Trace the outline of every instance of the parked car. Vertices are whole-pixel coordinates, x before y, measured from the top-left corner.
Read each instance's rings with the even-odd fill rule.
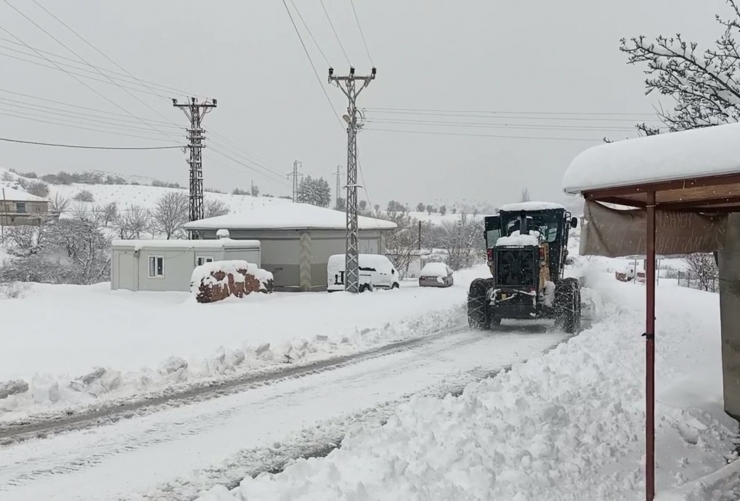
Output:
[[[419,284],[420,287],[450,287],[454,283],[452,270],[444,263],[435,262],[437,263],[427,263],[422,269],[420,273]]]
[[[395,289],[399,288],[399,275],[393,264],[386,256],[371,254],[359,254],[359,261],[360,274],[359,278],[360,292],[371,291],[377,288],[384,289]],[[346,257],[344,253],[330,256],[327,266],[327,290],[330,292],[340,291],[345,289],[345,273]]]

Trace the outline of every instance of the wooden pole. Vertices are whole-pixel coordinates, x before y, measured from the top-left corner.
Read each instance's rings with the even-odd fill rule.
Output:
[[[655,290],[656,286],[655,275],[656,270],[655,245],[656,240],[655,215],[655,192],[648,192],[647,197],[646,218],[647,216],[646,239],[647,262],[646,271],[646,348],[646,469],[645,475],[646,495],[646,501],[653,501],[655,494],[655,371]]]

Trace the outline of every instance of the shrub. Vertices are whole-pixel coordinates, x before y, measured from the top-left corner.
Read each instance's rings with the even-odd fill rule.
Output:
[[[87,190],[83,190],[79,192],[72,198],[75,200],[81,202],[94,202],[94,198],[92,193]]]

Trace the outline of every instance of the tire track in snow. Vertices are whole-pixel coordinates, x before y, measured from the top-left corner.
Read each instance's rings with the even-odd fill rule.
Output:
[[[67,433],[63,436],[51,437],[47,440],[75,443],[73,447],[64,447],[63,453],[48,458],[43,439],[27,445],[35,446],[38,450],[15,459],[5,456],[0,463],[0,492],[31,483],[44,477],[69,474],[102,464],[110,457],[158,445],[185,437],[198,435],[209,429],[215,428],[249,408],[252,413],[259,413],[263,406],[271,405],[280,400],[288,401],[305,390],[301,386],[278,395],[268,394],[256,402],[248,402],[202,413],[196,420],[155,422],[143,429],[139,428],[129,433],[112,433],[101,436],[91,434]],[[300,379],[406,351],[417,350],[423,361],[436,353],[443,353],[479,342],[484,339],[485,334],[464,327],[394,344],[362,354],[348,357],[343,362],[323,363],[321,369],[312,368],[290,371],[291,378],[282,373],[269,383],[273,385],[290,380]],[[363,376],[361,372],[344,379],[348,383]],[[6,452],[12,454],[14,447],[0,448],[0,457]],[[402,372],[408,368],[403,366],[388,372],[394,373]],[[245,391],[244,387],[232,392]]]
[[[308,363],[287,368],[267,370],[208,385],[126,403],[110,402],[75,414],[29,423],[7,425],[0,427],[0,452],[5,447],[17,442],[34,438],[45,439],[52,435],[115,423],[120,420],[143,416],[159,411],[221,397],[277,383],[286,380],[313,375],[404,351],[410,350],[443,337],[469,331],[467,327],[461,325],[452,329],[438,331],[434,333],[393,343],[374,349],[353,354]]]

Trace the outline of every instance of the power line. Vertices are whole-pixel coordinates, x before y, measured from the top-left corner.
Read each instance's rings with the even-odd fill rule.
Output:
[[[660,119],[629,118],[601,118],[597,117],[591,118],[584,117],[543,115],[532,115],[516,116],[516,114],[509,112],[481,112],[441,113],[432,111],[428,112],[424,111],[375,111],[367,108],[365,111],[372,114],[376,113],[396,115],[428,116],[475,119],[473,118],[487,119],[528,120],[562,121],[591,122],[626,122],[633,123],[637,121],[644,122],[660,122]]]
[[[327,101],[330,105],[332,112],[336,117],[343,131],[345,129],[339,116],[336,112],[329,96],[324,86],[302,38],[296,24],[285,0],[282,0],[284,6],[296,33],[312,68],[317,80],[318,81]]]
[[[355,8],[353,0],[349,0],[354,14],[355,19],[361,35],[365,49],[372,66],[375,67],[375,65],[370,54],[366,40]]]
[[[550,140],[571,141],[603,142],[603,139],[583,138],[546,137],[534,136],[521,136],[499,135],[478,134],[460,133],[429,131],[406,130],[370,128],[366,128],[362,130],[386,132],[408,133],[419,134],[442,135],[456,136],[479,137],[514,139]]]
[[[324,4],[323,0],[319,0],[320,2],[326,17],[329,23],[337,41],[343,53],[348,65],[351,66],[349,58],[340,39],[332,21]]]
[[[137,81],[141,85],[147,88],[149,88],[148,84],[153,85],[174,91],[185,95],[189,95],[199,97],[206,97],[204,96],[199,96],[194,93],[188,92],[142,80],[132,74],[113,60],[64,22],[47,9],[36,0],[31,0],[40,8],[59,23],[70,31],[86,44],[130,77]]]
[[[247,162],[254,167],[249,167],[250,169],[259,174],[263,174],[270,179],[269,175],[273,175],[276,180],[282,181],[283,175],[275,171],[264,166],[250,158],[238,152],[235,148],[231,147],[227,144],[220,144],[217,142],[214,143],[218,146],[224,148],[230,153]],[[265,173],[255,170],[257,168],[262,169]],[[223,155],[223,153],[217,152],[218,153]]]
[[[98,146],[75,145],[71,144],[51,143],[32,141],[21,140],[8,138],[0,137],[0,141],[32,145],[67,148],[82,149],[105,150],[153,150],[176,149],[181,149],[183,146],[166,146],[144,147],[120,147]]]
[[[293,0],[290,0],[291,4],[295,10],[299,18],[303,24],[317,48],[321,54],[327,65],[327,66],[331,66],[327,58],[314,36],[301,14],[300,11],[295,4]]]
[[[401,125],[418,125],[448,127],[475,128],[514,129],[549,130],[593,131],[632,131],[635,127],[621,126],[590,126],[586,125],[582,126],[542,124],[520,124],[498,123],[451,122],[414,120],[398,120],[376,119],[368,119],[366,123],[388,124]]]
[[[30,110],[38,113],[66,117],[75,120],[85,123],[91,122],[125,129],[141,131],[149,131],[140,127],[137,127],[138,123],[119,119],[105,117],[101,117],[89,114],[39,106],[0,98],[0,104],[4,104],[22,110]],[[182,131],[182,127],[177,127],[173,125],[164,125],[164,127],[175,128]],[[39,115],[29,115],[33,117]],[[19,114],[23,111],[17,111]]]
[[[109,74],[113,75],[113,79],[118,80],[126,84],[133,84],[138,82],[131,82],[124,73],[120,73],[94,65],[85,65],[74,59],[62,56],[52,52],[36,49],[38,52],[63,61],[68,61],[68,63],[56,61],[59,65],[68,67],[78,71],[89,73],[95,73],[97,72],[86,68],[88,66]],[[180,93],[182,91],[162,85],[140,80],[142,86],[146,87],[151,95],[168,99],[159,92],[170,92]],[[0,43],[0,49],[17,53],[29,57],[37,59],[44,59],[43,57],[8,46]],[[53,69],[57,68],[0,52],[0,55],[43,67]],[[5,38],[0,37],[0,41],[4,41],[16,45],[22,46],[24,45]],[[104,80],[93,78],[86,75],[79,75],[97,81],[111,83]],[[141,89],[130,87],[125,87],[139,92],[143,92]],[[161,87],[156,90],[151,87]],[[130,77],[135,80],[137,77]]]
[[[69,124],[67,123],[62,123],[44,119],[37,118],[33,118],[29,116],[17,115],[3,111],[0,116],[4,116],[32,121],[65,127],[107,134],[111,134],[121,136],[125,136],[156,141],[160,141],[175,142],[171,139],[166,140],[153,138],[148,136],[135,135],[117,131],[103,130],[100,128],[92,128]]]
[[[612,116],[648,116],[655,117],[655,113],[637,113],[615,112],[561,112],[539,111],[506,111],[498,110],[494,111],[478,110],[454,110],[432,109],[400,108],[374,107],[365,109],[368,111],[389,112],[429,112],[453,114],[472,114],[509,114],[532,115],[567,115],[580,116],[584,115],[591,116],[597,115]]]
[[[244,167],[258,174],[266,175],[265,174],[257,170],[253,167],[226,154],[212,147],[209,150],[228,159],[235,163]],[[288,186],[288,183],[281,179],[275,179],[269,178],[270,180],[275,181]]]
[[[109,80],[133,98],[151,110],[157,112],[153,107],[136,96],[91,64],[73,50],[54,36],[25,14],[13,5],[7,0],[3,0],[6,4],[32,24],[83,62],[97,71],[100,75]],[[133,114],[110,99],[109,101],[139,120],[150,128],[163,135],[167,136],[167,134]],[[96,91],[102,97],[103,95]],[[91,90],[93,88],[88,86]],[[45,55],[44,58],[48,59]]]

